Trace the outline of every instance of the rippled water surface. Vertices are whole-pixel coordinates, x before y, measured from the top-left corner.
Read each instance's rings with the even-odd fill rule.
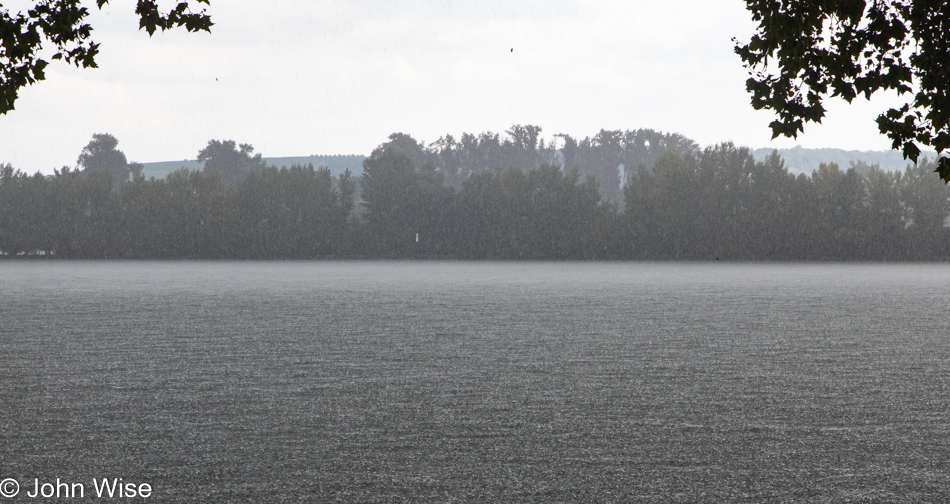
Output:
[[[459,502],[936,501],[950,492],[950,265],[365,262],[303,262],[269,263],[0,261],[0,478],[15,478],[25,493],[38,480],[83,482],[90,492],[92,478],[116,477],[153,486],[152,500],[163,502]]]

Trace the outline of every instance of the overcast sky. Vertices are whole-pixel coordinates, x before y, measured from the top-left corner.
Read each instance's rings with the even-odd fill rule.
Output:
[[[151,37],[139,30],[132,0],[115,0],[100,13],[90,0],[95,39],[101,46],[99,69],[79,70],[57,61],[48,68],[46,81],[22,90],[15,110],[0,118],[0,160],[32,173],[75,164],[79,153],[94,133],[112,133],[130,160],[145,162],[192,159],[211,138],[249,143],[266,156],[304,156],[314,154],[367,154],[394,132],[405,132],[429,144],[447,133],[503,131],[513,124],[539,124],[544,139],[563,132],[582,139],[604,129],[648,128],[683,134],[704,146],[728,140],[750,147],[833,147],[862,150],[888,150],[890,142],[878,132],[873,118],[892,101],[884,97],[869,103],[860,98],[851,105],[828,102],[829,114],[822,126],[809,126],[800,138],[770,141],[771,113],[753,111],[743,84],[748,75],[733,51],[732,36],[746,41],[755,28],[741,0],[669,0],[665,1],[523,0],[214,0],[209,10],[215,23],[211,33],[190,34],[179,30]],[[2,4],[16,11],[34,2],[19,0]]]

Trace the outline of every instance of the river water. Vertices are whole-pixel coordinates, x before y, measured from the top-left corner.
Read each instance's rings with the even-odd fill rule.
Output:
[[[589,502],[934,501],[950,493],[950,264],[505,263],[441,262],[118,262],[0,261],[0,479],[11,478],[20,486],[18,502],[46,483],[95,499],[94,479],[118,478],[160,502]]]

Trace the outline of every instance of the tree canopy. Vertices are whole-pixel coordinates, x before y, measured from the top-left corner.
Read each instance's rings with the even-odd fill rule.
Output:
[[[130,164],[122,151],[117,149],[118,141],[113,135],[105,133],[103,134],[94,134],[92,139],[83,149],[77,160],[77,166],[84,171],[105,173],[112,177],[116,184],[127,181],[136,164]]]
[[[254,149],[252,145],[244,143],[239,145],[233,140],[220,141],[216,140],[209,140],[208,145],[198,152],[197,161],[204,163],[205,171],[219,173],[225,185],[233,185],[246,177],[253,172],[259,172],[265,168],[266,164],[262,158],[262,153],[254,154]]]
[[[929,158],[894,173],[857,161],[847,167],[825,162],[809,176],[790,173],[778,153],[757,161],[749,149],[726,143],[700,148],[684,137],[643,130],[621,133],[604,130],[579,142],[565,136],[563,147],[502,138],[487,131],[473,148],[474,135],[462,134],[461,148],[446,138],[428,146],[404,133],[395,133],[366,159],[359,179],[346,172],[333,176],[327,167],[266,165],[250,144],[213,140],[201,151],[209,156],[200,172],[183,168],[161,179],[147,178],[125,159],[114,136],[97,133],[79,155],[79,169],[66,167],[49,176],[28,174],[0,162],[0,258],[23,257],[179,259],[429,258],[448,259],[555,260],[631,259],[662,260],[947,260],[950,256],[950,188],[931,174],[936,164]],[[618,164],[639,167],[625,172],[620,202],[598,187],[598,177],[615,185]],[[539,130],[513,127],[511,131]]]
[[[93,27],[85,22],[90,10],[80,0],[37,0],[29,10],[12,13],[0,5],[0,115],[12,111],[20,89],[45,79],[45,70],[51,60],[62,60],[82,68],[95,68],[99,45],[92,38]],[[152,35],[155,31],[183,27],[190,32],[209,31],[213,23],[204,8],[197,12],[192,12],[191,3],[210,5],[210,0],[180,0],[174,8],[166,12],[159,9],[156,0],[137,0],[135,13],[140,17],[139,27]],[[95,0],[96,6],[100,9],[111,0]],[[47,57],[43,50],[51,45],[55,52]]]
[[[838,1],[816,0],[746,0],[747,7],[759,27],[747,45],[736,41],[735,50],[750,71],[747,87],[755,109],[772,109],[779,117],[770,124],[774,138],[781,135],[795,138],[807,122],[820,122],[825,114],[823,99],[839,97],[850,103],[858,94],[869,98],[874,92],[891,90],[913,97],[900,107],[884,111],[876,118],[880,131],[891,139],[893,148],[902,150],[905,157],[916,162],[921,152],[920,145],[933,147],[939,153],[950,149],[950,42],[950,2],[911,0],[846,0]],[[936,170],[944,181],[950,183],[950,158],[940,157]]]

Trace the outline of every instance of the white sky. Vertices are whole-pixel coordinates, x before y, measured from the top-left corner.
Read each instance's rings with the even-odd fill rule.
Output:
[[[251,144],[266,157],[324,154],[367,154],[394,132],[404,132],[429,143],[448,133],[503,131],[513,124],[539,124],[544,139],[563,132],[582,139],[604,129],[648,128],[683,134],[704,146],[728,140],[750,147],[834,147],[859,150],[889,150],[890,142],[878,132],[873,118],[894,100],[831,102],[823,125],[809,125],[799,138],[770,141],[772,113],[752,111],[744,85],[747,74],[733,50],[732,36],[746,41],[755,29],[742,0],[347,0],[213,0],[209,10],[215,23],[211,33],[190,34],[181,29],[152,37],[139,30],[132,0],[115,0],[100,13],[90,0],[95,41],[100,43],[99,69],[80,70],[58,61],[48,67],[47,80],[22,90],[15,110],[0,118],[0,160],[30,173],[73,164],[93,133],[112,133],[130,161],[146,162],[191,159],[211,138]],[[3,2],[13,12],[33,3],[27,0]]]

